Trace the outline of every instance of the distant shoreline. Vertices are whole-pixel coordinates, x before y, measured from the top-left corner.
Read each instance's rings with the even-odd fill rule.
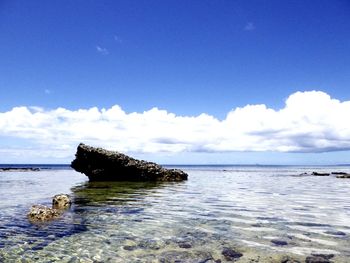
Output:
[[[159,164],[166,167],[327,167],[346,166],[350,166],[350,164]],[[36,168],[45,169],[60,168],[62,169],[67,168],[71,168],[69,164],[0,164],[0,169],[27,169]]]
[[[30,172],[34,171],[51,170],[63,170],[72,169],[69,164],[0,164],[0,172]]]
[[[221,169],[225,170],[228,168],[274,168],[278,169],[293,168],[298,168],[315,169],[319,168],[324,169],[329,168],[344,167],[350,167],[350,164],[325,165],[272,165],[250,164],[245,165],[241,164],[160,164],[164,167],[169,168],[192,169],[213,168],[214,170]],[[35,172],[49,170],[72,170],[70,164],[0,164],[0,172]]]

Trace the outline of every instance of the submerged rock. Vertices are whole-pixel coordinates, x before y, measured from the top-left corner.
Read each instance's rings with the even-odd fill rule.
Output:
[[[329,235],[340,236],[346,236],[346,233],[341,231],[336,231],[328,230],[330,231],[325,231],[324,233]]]
[[[272,239],[271,242],[272,243],[277,246],[284,246],[288,245],[288,242],[287,242],[283,240],[276,239]]]
[[[339,175],[335,177],[338,178],[344,178],[342,179],[346,178],[350,178],[350,174],[346,174],[348,175]]]
[[[335,256],[332,254],[313,254],[310,256],[306,257],[305,262],[308,263],[331,263],[330,259],[331,259]]]
[[[157,262],[163,263],[184,262],[207,262],[205,263],[214,262],[219,262],[215,260],[209,252],[203,251],[183,251],[171,250],[169,251],[165,251],[159,255],[157,257]]]
[[[65,194],[59,194],[57,195],[53,196],[52,207],[58,209],[63,209],[67,208],[71,205],[71,201],[69,195]]]
[[[230,248],[224,248],[222,252],[222,254],[228,262],[229,261],[234,261],[238,259],[243,256],[243,254],[234,250]]]
[[[289,256],[285,256],[281,259],[281,263],[301,263],[300,261]]]
[[[166,169],[155,163],[135,159],[121,153],[114,151],[110,151],[100,148],[93,147],[80,143],[77,149],[76,159],[71,162],[71,167],[77,171],[83,173],[88,176],[90,181],[178,181],[187,180],[188,175],[183,171],[176,169]]]
[[[33,205],[30,210],[28,214],[28,217],[30,221],[46,221],[54,219],[60,216],[61,215],[61,211],[56,209],[41,205]]]

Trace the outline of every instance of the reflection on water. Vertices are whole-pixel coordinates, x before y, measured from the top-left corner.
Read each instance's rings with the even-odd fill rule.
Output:
[[[301,167],[205,167],[193,167],[186,170],[190,176],[187,182],[173,183],[86,182],[86,177],[71,170],[18,173],[0,173],[0,192],[3,197],[0,207],[0,262],[13,262],[17,260],[45,262],[51,261],[64,262],[202,262],[228,261],[235,251],[244,255],[236,259],[240,262],[281,262],[285,255],[304,261],[306,257],[312,254],[323,254],[332,257],[332,262],[347,262],[350,255],[350,180],[342,180],[334,177],[294,176],[309,170]],[[40,224],[30,224],[25,215],[31,205],[38,203],[50,205],[52,196],[62,192],[73,196],[73,205],[59,220]],[[350,171],[347,167],[332,168],[332,170]],[[324,171],[328,168],[316,168]]]

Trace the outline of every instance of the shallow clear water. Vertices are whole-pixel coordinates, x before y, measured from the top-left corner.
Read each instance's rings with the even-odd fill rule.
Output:
[[[189,181],[177,183],[144,183],[110,182],[89,183],[84,175],[68,170],[47,170],[36,172],[0,172],[0,262],[216,262],[230,260],[222,252],[228,248],[244,255],[236,260],[242,262],[281,262],[285,254],[304,263],[306,257],[312,254],[333,254],[332,262],[350,262],[350,179],[339,179],[334,176],[323,177],[313,176],[299,176],[302,172],[321,171],[341,171],[350,172],[350,167],[263,167],[207,166],[205,167],[182,167],[189,175]],[[42,224],[31,224],[25,216],[32,204],[42,204],[50,206],[52,196],[59,193],[69,193],[73,198],[73,205],[60,219]]]

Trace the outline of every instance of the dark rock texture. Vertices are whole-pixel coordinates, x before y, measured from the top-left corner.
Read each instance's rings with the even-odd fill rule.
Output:
[[[332,254],[326,255],[328,254],[312,254],[312,255],[307,257],[305,261],[307,263],[331,263],[330,259],[334,257],[334,255]]]
[[[312,175],[315,176],[329,176],[330,174],[331,173],[326,173],[312,172]]]
[[[52,208],[42,205],[33,205],[27,215],[29,220],[30,221],[34,223],[37,222],[42,222],[51,220],[56,219],[61,216],[64,212],[64,208],[65,209],[69,208],[71,204],[71,200],[68,194],[58,194],[53,197],[52,206]]]
[[[330,174],[337,175],[347,175],[347,173],[345,172],[333,172]]]
[[[69,195],[65,194],[58,194],[53,197],[52,207],[56,209],[63,209],[68,208],[71,204],[71,200]]]
[[[61,215],[61,211],[41,205],[33,205],[27,215],[30,221],[34,222],[45,221],[51,220],[56,218],[60,216]]]
[[[36,171],[40,171],[41,169],[37,167],[3,167],[5,168],[0,168],[0,172],[27,172]]]
[[[350,174],[340,174],[342,175],[337,175],[336,178],[350,178]]]
[[[277,246],[285,246],[289,244],[286,242],[287,241],[277,239],[272,239],[271,242],[272,243]]]
[[[222,254],[228,262],[229,261],[235,261],[241,257],[243,256],[243,254],[234,250],[230,248],[224,248],[222,252]]]
[[[281,263],[301,263],[299,260],[291,258],[290,256],[285,256],[281,259]]]
[[[76,159],[71,162],[71,167],[77,171],[83,173],[88,176],[90,181],[178,181],[187,180],[188,175],[183,171],[176,169],[166,169],[155,163],[134,159],[124,154],[114,151],[110,151],[99,148],[92,147],[81,143],[77,148]]]

